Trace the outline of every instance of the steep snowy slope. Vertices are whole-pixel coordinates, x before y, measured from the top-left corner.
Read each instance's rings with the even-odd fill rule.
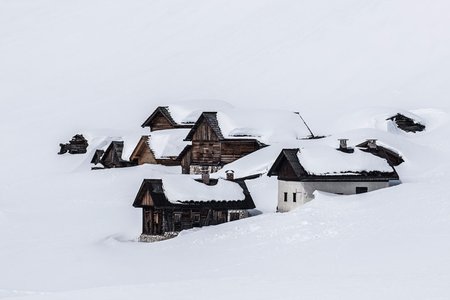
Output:
[[[450,298],[450,218],[450,204],[447,191],[450,166],[449,117],[450,24],[448,20],[449,2],[443,0],[345,1],[235,1],[223,0],[125,1],[86,0],[74,1],[24,0],[0,0],[0,238],[0,297],[39,299],[162,299],[248,298],[267,299],[445,299]],[[90,136],[90,152],[107,137],[142,133],[140,126],[156,106],[186,99],[222,99],[237,107],[282,108],[300,112],[317,134],[331,135],[319,143],[334,144],[339,137],[349,138],[352,146],[366,138],[376,138],[403,154],[406,162],[397,169],[405,184],[365,195],[342,197],[318,194],[316,199],[293,213],[273,214],[277,182],[264,176],[248,184],[265,214],[238,222],[185,232],[176,239],[154,244],[135,243],[142,222],[139,210],[130,207],[142,179],[180,172],[178,168],[147,166],[117,170],[89,171],[89,156],[57,156],[58,143],[67,141],[75,132]],[[388,128],[383,117],[404,109],[424,120],[429,129],[414,136]],[[240,173],[266,170],[281,143],[231,166]]]

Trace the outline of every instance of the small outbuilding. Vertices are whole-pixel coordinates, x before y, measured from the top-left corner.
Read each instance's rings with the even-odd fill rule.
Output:
[[[203,181],[195,180],[188,176],[176,175],[158,179],[145,179],[142,183],[132,206],[142,209],[143,220],[141,241],[152,241],[151,236],[173,235],[183,230],[192,228],[219,224],[244,218],[249,216],[248,210],[256,207],[244,181],[232,181],[220,179],[209,179],[208,175],[203,176]]]
[[[91,163],[95,165],[100,164],[105,168],[120,168],[134,166],[136,165],[136,163],[125,160],[122,158],[124,147],[124,141],[112,141],[106,149],[107,150],[98,149],[96,150],[92,159]]]
[[[420,132],[424,130],[425,130],[426,126],[415,120],[411,117],[405,116],[404,114],[398,113],[397,114],[393,116],[386,119],[386,120],[394,122],[398,128],[406,132],[414,132],[412,133]]]
[[[393,167],[388,164],[386,160],[357,149],[353,151],[344,151],[327,146],[313,146],[303,148],[283,149],[269,171],[267,176],[278,176],[278,204],[277,211],[282,212],[287,212],[313,199],[314,190],[343,195],[358,194],[372,191],[390,186],[392,181],[399,181],[399,176]]]
[[[355,146],[363,151],[364,151],[385,159],[391,166],[397,166],[404,162],[404,160],[400,154],[392,149],[387,148],[389,147],[383,146],[378,144],[376,139],[367,139],[366,141]]]
[[[151,131],[155,131],[168,129],[185,128],[191,128],[194,124],[180,124],[175,121],[172,116],[169,110],[169,106],[158,106],[155,110],[145,121],[140,127],[149,127]]]
[[[60,146],[60,150],[57,154],[63,154],[68,152],[70,154],[83,154],[87,152],[88,142],[84,137],[82,134],[77,134],[67,143],[63,144],[63,143],[59,144]]]
[[[130,156],[130,161],[138,165],[145,164],[159,164],[169,166],[181,165],[181,160],[179,156],[183,149],[190,143],[183,140],[189,131],[188,129],[168,129],[155,132],[153,132],[149,135],[142,136]]]

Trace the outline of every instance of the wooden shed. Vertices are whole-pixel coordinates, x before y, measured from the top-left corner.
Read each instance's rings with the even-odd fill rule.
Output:
[[[87,152],[88,142],[82,134],[75,134],[69,142],[64,144],[62,142],[60,145],[60,150],[57,154],[63,154],[68,152],[70,154],[83,154]]]
[[[175,178],[147,179],[143,181],[133,204],[134,207],[142,208],[142,232],[141,240],[145,240],[142,236],[163,235],[168,233],[177,232],[195,227],[200,227],[219,224],[244,218],[248,216],[248,210],[256,207],[244,181],[232,181],[212,179],[208,180],[208,184],[196,181],[189,177],[179,175]]]
[[[180,124],[175,121],[171,115],[167,106],[158,106],[155,110],[145,121],[140,127],[149,127],[151,131],[155,131],[167,129],[186,128],[191,128],[194,124]]]
[[[143,164],[158,164],[170,166],[180,165],[181,159],[178,157],[185,147],[191,143],[183,140],[189,131],[189,129],[167,129],[153,132],[149,135],[142,136],[130,156],[130,161],[140,165]]]
[[[112,141],[106,149],[105,151],[100,149],[96,150],[92,159],[91,162],[96,165],[100,163],[105,168],[115,168],[128,167],[136,165],[136,163],[125,160],[122,157],[124,146],[124,141]]]
[[[406,132],[412,132],[414,133],[423,131],[426,127],[422,124],[418,122],[411,117],[405,116],[404,114],[398,113],[392,117],[385,119],[395,122],[396,126],[402,130]]]

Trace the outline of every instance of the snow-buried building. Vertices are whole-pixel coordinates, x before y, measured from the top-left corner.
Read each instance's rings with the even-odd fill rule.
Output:
[[[141,241],[152,240],[152,236],[171,235],[185,229],[219,224],[244,218],[248,216],[248,210],[254,209],[255,205],[244,181],[240,180],[232,181],[220,179],[211,179],[206,175],[207,179],[202,181],[195,180],[190,177],[173,175],[159,179],[144,179],[133,203],[133,207],[142,208],[143,218]]]
[[[130,156],[130,161],[139,165],[144,164],[159,164],[169,166],[180,165],[181,163],[180,159],[178,159],[180,153],[190,143],[183,140],[189,131],[188,129],[166,129],[153,132],[149,135],[142,136]]]
[[[214,173],[225,165],[256,151],[270,144],[278,142],[295,141],[299,139],[307,138],[311,135],[308,130],[297,114],[289,111],[232,109],[224,111],[212,112],[203,112],[184,139],[192,143],[181,152],[179,159],[181,160],[182,172],[186,174]]]
[[[313,146],[305,148],[283,149],[269,171],[267,176],[278,176],[278,212],[287,212],[313,199],[314,190],[344,195],[363,193],[387,187],[394,181],[398,181],[399,177],[394,168],[384,159],[358,149],[351,151],[344,151],[327,146]]]

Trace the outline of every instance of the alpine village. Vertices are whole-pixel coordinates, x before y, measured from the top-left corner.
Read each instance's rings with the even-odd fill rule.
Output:
[[[132,205],[142,211],[142,233],[138,241],[153,242],[175,237],[182,230],[234,221],[260,214],[247,184],[253,180],[263,176],[276,177],[278,184],[277,199],[273,199],[278,213],[288,212],[312,200],[316,191],[344,195],[364,193],[400,184],[400,179],[395,168],[404,162],[404,157],[391,147],[371,137],[351,141],[343,137],[315,136],[299,112],[254,110],[250,111],[206,103],[202,106],[198,105],[172,106],[158,106],[141,125],[149,133],[133,139],[122,138],[109,140],[100,147],[88,152],[89,142],[82,134],[76,134],[68,143],[60,144],[60,154],[91,154],[92,170],[132,167],[145,164],[155,164],[179,168],[178,174],[143,179]],[[405,111],[385,117],[386,124],[409,134],[425,130],[425,126],[416,120]],[[254,167],[269,162],[267,169]],[[320,142],[326,139],[332,142]]]

